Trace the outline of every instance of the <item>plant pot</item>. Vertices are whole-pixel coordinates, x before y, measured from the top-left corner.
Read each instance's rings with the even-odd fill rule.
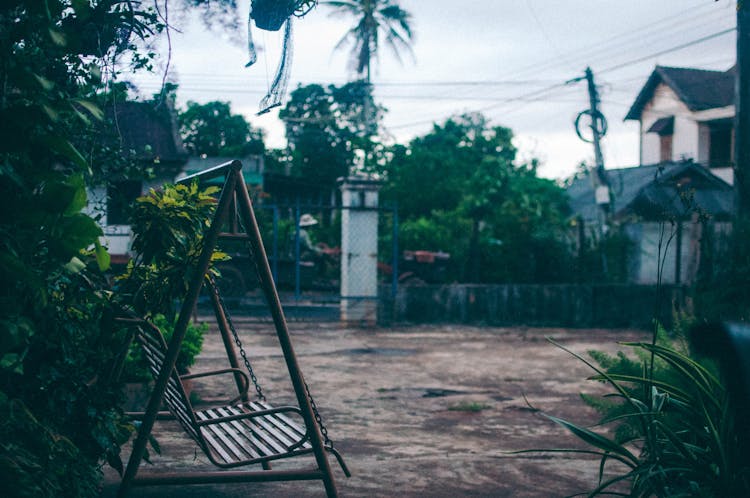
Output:
[[[253,0],[250,16],[255,21],[255,25],[260,29],[271,31],[278,31],[284,23],[293,13],[300,1],[296,0]]]

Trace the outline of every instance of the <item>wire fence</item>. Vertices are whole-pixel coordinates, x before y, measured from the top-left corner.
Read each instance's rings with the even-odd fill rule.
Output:
[[[342,297],[341,283],[342,245],[342,221],[345,212],[353,210],[371,212],[377,216],[377,234],[358,232],[356,226],[349,237],[377,237],[377,255],[367,254],[377,259],[377,286],[388,289],[394,296],[398,287],[398,216],[395,207],[357,208],[296,203],[292,204],[263,204],[254,206],[274,280],[288,319],[338,319],[338,310]],[[216,266],[221,274],[218,285],[234,313],[262,318],[265,307],[251,256],[243,240],[224,240],[219,248],[232,258],[227,261],[219,262]],[[349,268],[351,272],[350,279],[365,278],[356,264],[350,264]]]

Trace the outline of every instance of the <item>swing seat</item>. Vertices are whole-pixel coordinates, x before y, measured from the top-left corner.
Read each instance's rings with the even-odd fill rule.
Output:
[[[163,398],[164,402],[171,413],[203,451],[213,464],[221,468],[230,468],[258,463],[265,464],[269,461],[296,456],[312,452],[308,431],[304,428],[300,409],[293,406],[273,407],[264,401],[231,402],[227,405],[217,406],[201,410],[194,410],[184,387],[185,380],[224,374],[239,375],[242,379],[243,391],[238,398],[246,398],[249,381],[246,374],[238,369],[232,368],[180,376],[173,367]],[[167,346],[161,332],[156,326],[145,320],[128,320],[137,324],[135,338],[140,345],[148,363],[149,369],[155,379],[162,368]],[[300,423],[295,422],[291,417],[300,418]]]
[[[290,411],[300,412],[295,407],[273,408],[268,404],[260,402],[249,402],[241,404],[207,409],[195,412],[200,432],[209,450],[208,455],[211,461],[219,467],[228,468],[256,463],[268,462],[272,460],[311,452],[312,448],[306,431],[284,414]]]

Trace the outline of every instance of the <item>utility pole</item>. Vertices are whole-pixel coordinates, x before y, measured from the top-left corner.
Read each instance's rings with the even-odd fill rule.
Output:
[[[604,134],[597,124],[598,117],[602,115],[598,108],[599,104],[599,98],[594,79],[593,73],[590,67],[586,67],[585,74],[588,89],[591,120],[592,139],[594,147],[596,171],[600,181],[603,180],[604,162],[600,142],[600,136]],[[606,179],[603,183],[606,185]]]
[[[611,208],[611,194],[608,179],[606,175],[600,139],[606,134],[607,128],[606,118],[599,109],[599,97],[591,67],[586,67],[585,76],[573,79],[569,83],[586,80],[589,98],[589,109],[582,111],[577,117],[575,123],[576,132],[580,139],[594,145],[595,166],[592,176],[596,203],[600,208],[600,216],[599,223],[601,231],[605,232],[608,226]],[[585,137],[581,130],[580,119],[586,115],[590,120],[591,139]]]
[[[737,31],[736,64],[734,137],[734,176],[736,204],[736,214],[740,217],[750,217],[750,0],[739,0],[737,6]]]

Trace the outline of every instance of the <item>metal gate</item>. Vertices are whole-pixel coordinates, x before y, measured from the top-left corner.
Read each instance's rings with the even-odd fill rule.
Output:
[[[396,293],[398,282],[398,217],[396,207],[356,208],[295,203],[297,204],[259,204],[255,210],[271,269],[287,318],[293,320],[318,320],[335,321],[339,319],[342,296],[341,289],[341,221],[344,210],[351,209],[378,211],[377,260],[379,293],[387,293],[389,298]],[[233,314],[262,319],[266,308],[255,272],[243,241],[228,241],[221,249],[232,258],[216,265],[221,274],[219,285],[231,308]]]

